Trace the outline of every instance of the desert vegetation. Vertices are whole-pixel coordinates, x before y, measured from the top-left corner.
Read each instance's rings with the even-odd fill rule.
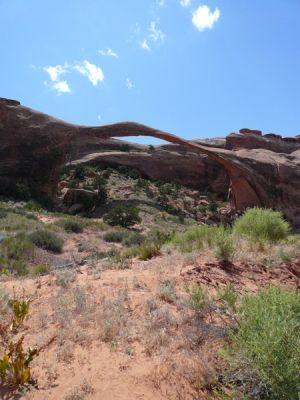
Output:
[[[63,170],[63,180],[73,186],[74,179],[78,188],[84,185],[91,191],[105,190],[105,200],[94,207],[83,208],[75,215],[61,211],[49,211],[31,200],[19,202],[3,199],[0,204],[0,393],[7,397],[19,393],[32,399],[61,399],[126,398],[130,398],[161,399],[277,399],[296,400],[299,390],[299,277],[300,237],[288,224],[280,213],[265,209],[250,209],[240,216],[227,220],[222,212],[226,204],[212,195],[197,193],[203,204],[195,207],[189,189],[176,185],[150,181],[125,168],[120,170],[78,167]]]

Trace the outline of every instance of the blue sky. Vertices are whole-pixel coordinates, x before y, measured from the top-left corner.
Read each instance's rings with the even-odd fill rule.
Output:
[[[242,127],[255,128],[288,136],[300,134],[300,0],[75,0],[0,0],[0,35],[1,39],[0,96],[17,99],[23,104],[74,123],[93,125],[129,120],[147,124],[190,139],[223,136]],[[147,137],[144,142],[153,142]]]

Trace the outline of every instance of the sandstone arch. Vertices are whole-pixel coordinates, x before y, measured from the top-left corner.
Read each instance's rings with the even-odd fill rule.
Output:
[[[67,160],[70,153],[75,151],[87,143],[97,144],[97,140],[105,140],[113,137],[136,136],[152,136],[176,144],[183,145],[209,157],[219,163],[226,171],[230,179],[232,192],[231,205],[234,209],[242,210],[248,207],[259,206],[268,207],[281,210],[294,225],[300,225],[300,150],[287,154],[277,153],[264,149],[252,149],[228,150],[203,146],[180,138],[174,135],[133,122],[126,122],[94,127],[81,126],[67,123],[23,106],[17,101],[4,99],[0,99],[0,191],[7,193],[13,185],[23,180],[34,192],[54,197],[57,189],[59,169]]]

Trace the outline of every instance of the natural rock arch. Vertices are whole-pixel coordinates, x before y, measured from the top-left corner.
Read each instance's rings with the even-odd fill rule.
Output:
[[[231,207],[238,210],[256,206],[268,207],[281,210],[294,225],[300,225],[300,197],[299,193],[300,181],[300,150],[290,154],[280,154],[264,149],[243,149],[235,151],[203,146],[180,138],[174,135],[133,122],[126,122],[94,127],[81,126],[67,123],[21,105],[18,101],[4,99],[0,99],[0,190],[5,193],[17,182],[25,182],[34,192],[54,197],[56,193],[60,168],[67,160],[71,152],[76,152],[80,147],[90,143],[97,145],[97,141],[114,137],[137,136],[152,136],[176,144],[184,146],[209,157],[221,165],[225,170],[231,182]]]

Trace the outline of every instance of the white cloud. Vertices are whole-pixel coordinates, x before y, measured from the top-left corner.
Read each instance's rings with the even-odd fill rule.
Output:
[[[180,5],[183,7],[189,7],[191,5],[192,1],[193,0],[180,0]]]
[[[100,122],[102,120],[102,116],[99,114],[97,117],[97,118]]]
[[[147,39],[144,39],[141,43],[140,41],[140,45],[142,49],[149,51],[151,50],[149,45]]]
[[[78,71],[81,75],[86,76],[92,84],[93,86],[97,86],[100,81],[101,83],[104,79],[104,74],[101,68],[96,66],[97,65],[93,64],[86,60],[78,64],[75,64],[73,68]]]
[[[127,78],[126,81],[126,87],[130,90],[134,88],[134,85],[132,81],[130,80],[132,79]]]
[[[45,80],[44,85],[48,87],[52,90],[56,91],[57,95],[61,95],[67,93],[71,93],[71,89],[67,81],[61,81],[57,80],[59,81],[49,83],[46,81]]]
[[[113,57],[118,58],[118,54],[110,48],[106,48],[108,49],[102,50],[97,51],[103,56]]]
[[[57,81],[62,74],[66,73],[68,69],[68,65],[66,64],[62,65],[50,66],[44,68],[44,70],[48,73],[51,80],[53,82]]]
[[[150,37],[152,41],[157,42],[163,42],[165,38],[165,34],[157,27],[157,22],[155,21],[151,21],[149,29],[149,39]]]
[[[206,29],[212,29],[214,25],[218,20],[221,14],[219,9],[217,8],[213,13],[207,5],[203,5],[201,6],[200,6],[193,12],[192,17],[192,21],[195,26],[199,31],[203,31]]]
[[[59,81],[54,83],[53,82],[52,88],[56,90],[58,94],[69,93],[71,92],[71,90],[67,81]]]

